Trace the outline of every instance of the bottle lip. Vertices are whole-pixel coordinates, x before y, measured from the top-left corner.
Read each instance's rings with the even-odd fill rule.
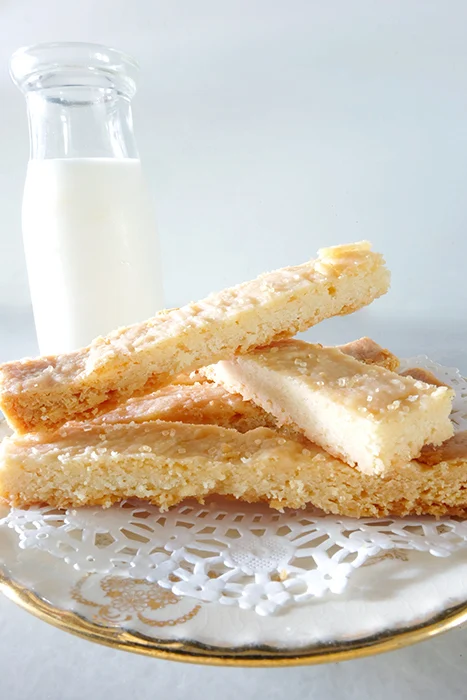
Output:
[[[45,88],[51,77],[60,80],[61,73],[67,84],[74,78],[79,82],[86,83],[86,76],[95,78],[100,75],[124,85],[126,93],[130,96],[136,91],[136,81],[139,71],[139,64],[134,58],[120,50],[100,44],[81,42],[52,42],[37,44],[21,48],[14,52],[10,60],[10,74],[13,81],[22,91]]]

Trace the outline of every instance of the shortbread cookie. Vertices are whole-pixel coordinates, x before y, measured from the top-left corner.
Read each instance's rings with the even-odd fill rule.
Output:
[[[392,353],[388,350],[382,347],[370,338],[363,337],[357,340],[352,341],[344,345],[336,346],[344,353],[353,357],[358,360],[367,364],[378,365],[395,372],[399,368],[400,362],[397,356]]]
[[[209,424],[232,428],[245,432],[261,426],[275,428],[276,424],[275,418],[252,402],[246,401],[238,394],[232,394],[222,387],[209,381],[202,383],[195,383],[191,385],[170,385],[146,396],[131,398],[111,411],[101,415],[86,423],[107,424],[140,423],[157,420],[198,424]]]
[[[162,312],[146,322],[117,330],[105,337],[97,339],[87,348],[63,355],[6,363],[0,369],[0,406],[12,427],[18,432],[49,430],[79,415],[90,416],[109,409],[137,392],[145,394],[171,382],[174,376],[247,351],[259,345],[265,345],[278,337],[289,337],[331,316],[350,313],[368,304],[388,290],[389,275],[381,255],[371,252],[368,242],[320,250],[318,259],[299,266],[284,268],[178,309]]]
[[[424,447],[418,461],[426,465],[435,466],[441,461],[452,461],[467,457],[467,430],[454,435],[451,439],[439,446],[428,445]]]
[[[92,421],[105,424],[116,423],[143,422],[153,420],[159,420],[199,424],[211,424],[233,428],[244,432],[259,427],[269,427],[277,429],[282,433],[300,439],[300,433],[286,425],[278,429],[276,419],[272,415],[251,401],[245,401],[241,395],[231,393],[221,386],[204,379],[204,383],[194,382],[190,383],[187,377],[177,377],[178,384],[170,385],[148,395],[129,399],[107,413],[100,415]],[[392,366],[398,363],[398,359],[369,338],[362,338],[339,347],[345,353],[370,364],[388,365],[389,357]],[[195,372],[196,378],[205,378],[201,372]]]
[[[401,376],[407,376],[411,377],[416,380],[432,385],[439,387],[448,387],[449,385],[441,381],[431,372],[423,368],[416,367],[414,368],[410,368],[400,373]]]
[[[201,500],[211,494],[225,495],[252,502],[263,501],[278,509],[303,507],[310,503],[330,513],[354,517],[418,514],[447,515],[467,515],[467,450],[446,459],[447,446],[437,453],[437,463],[430,467],[414,461],[384,477],[366,475],[332,457],[312,443],[303,444],[281,436],[265,427],[244,434],[222,427],[155,422],[134,425],[88,426],[88,431],[75,424],[73,429],[62,428],[52,440],[45,435],[9,437],[0,446],[0,496],[13,506],[45,504],[57,507],[96,505],[108,506],[125,498],[138,497],[165,509],[189,497]]]
[[[196,383],[204,383],[208,381],[204,374],[197,370],[189,373],[182,373],[178,375],[171,380],[173,385],[192,385]]]
[[[336,457],[367,474],[382,474],[417,457],[425,444],[439,445],[453,435],[453,426],[449,418],[454,392],[446,387],[435,387],[408,377],[403,377],[381,367],[364,364],[335,348],[324,347],[296,340],[284,340],[228,361],[222,361],[204,370],[208,377],[223,385],[228,390],[240,394],[247,400],[251,400],[275,417],[279,426],[289,425]]]

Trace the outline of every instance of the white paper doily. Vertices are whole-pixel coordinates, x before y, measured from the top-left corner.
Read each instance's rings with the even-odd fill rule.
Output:
[[[95,508],[61,511],[50,508],[13,509],[0,523],[0,527],[11,527],[18,533],[20,549],[37,549],[61,559],[82,573],[119,574],[156,583],[178,595],[254,610],[261,615],[270,615],[287,605],[304,602],[329,592],[339,594],[345,589],[349,575],[379,553],[393,549],[425,552],[438,557],[445,557],[467,545],[467,523],[448,519],[416,518],[356,519],[325,516],[312,509],[279,513],[266,507],[213,500],[202,506],[189,502],[161,514],[157,508],[133,500],[106,510]],[[421,356],[402,362],[402,369],[415,366],[427,368],[457,391],[452,418],[457,430],[467,430],[467,383],[456,369],[443,367]]]

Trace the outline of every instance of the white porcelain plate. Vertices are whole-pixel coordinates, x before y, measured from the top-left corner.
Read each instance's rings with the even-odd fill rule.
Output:
[[[61,512],[48,508],[23,510],[0,508],[0,585],[3,592],[32,613],[53,624],[93,641],[158,657],[212,664],[279,665],[334,661],[388,650],[419,641],[467,621],[467,522],[423,518],[411,519],[359,520],[322,515],[312,509],[277,513],[267,508],[214,499],[203,505],[187,502],[164,514],[142,503],[130,502],[105,510],[91,508]],[[457,371],[435,365],[425,358],[415,358],[405,363],[423,365],[449,381],[457,390],[454,418],[459,429],[465,429],[467,386]]]
[[[340,594],[328,593],[307,603],[293,605],[269,616],[262,616],[252,610],[177,595],[156,583],[117,574],[85,573],[76,570],[64,561],[37,549],[20,550],[16,533],[9,528],[0,528],[1,589],[6,595],[46,621],[91,640],[130,650],[174,659],[210,663],[272,665],[321,662],[392,649],[424,639],[467,621],[467,550],[462,549],[446,558],[435,557],[430,554],[396,549],[374,556],[352,574],[344,591]]]

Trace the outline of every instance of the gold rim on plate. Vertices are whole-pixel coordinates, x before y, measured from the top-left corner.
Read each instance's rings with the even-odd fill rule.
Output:
[[[191,641],[181,641],[154,639],[132,631],[108,628],[91,622],[74,612],[63,610],[54,606],[21,584],[0,573],[0,591],[10,599],[28,612],[51,625],[92,642],[118,649],[162,659],[208,665],[227,666],[271,667],[320,664],[360,658],[395,650],[423,641],[453,629],[467,621],[467,601],[447,609],[433,616],[430,620],[394,631],[388,630],[361,639],[342,642],[323,643],[295,649],[277,649],[265,646],[231,648],[215,647]]]

